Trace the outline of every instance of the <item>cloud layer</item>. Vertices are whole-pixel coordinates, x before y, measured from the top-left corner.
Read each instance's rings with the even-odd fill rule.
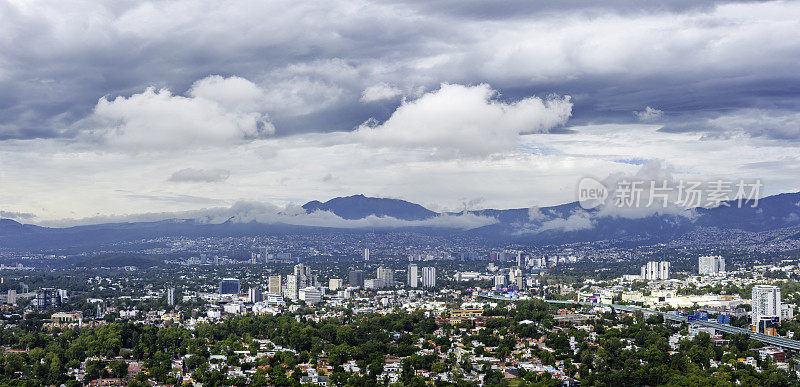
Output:
[[[303,226],[342,228],[394,228],[417,227],[452,228],[466,230],[497,223],[495,218],[466,213],[462,214],[443,214],[429,219],[409,221],[386,216],[380,217],[373,215],[358,220],[344,219],[328,211],[317,211],[307,214],[301,207],[294,205],[279,207],[269,203],[248,201],[239,201],[228,207],[219,207],[190,211],[109,216],[102,216],[79,219],[67,219],[50,222],[53,226],[68,226],[123,222],[146,222],[176,219],[180,220],[189,219],[208,224],[218,224],[226,222],[245,223],[256,222],[266,224],[283,224]]]

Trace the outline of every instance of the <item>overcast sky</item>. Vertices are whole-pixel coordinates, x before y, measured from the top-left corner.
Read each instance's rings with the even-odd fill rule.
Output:
[[[319,2],[277,1],[72,1],[0,0],[0,216],[43,225],[59,220],[193,211],[248,202],[281,206],[354,194],[401,198],[436,209],[541,207],[575,200],[575,184],[583,177],[635,172],[645,163],[655,159],[677,176],[704,178],[762,178],[765,194],[800,191],[800,2],[625,2],[543,1],[486,2],[465,0],[360,2],[331,0]]]

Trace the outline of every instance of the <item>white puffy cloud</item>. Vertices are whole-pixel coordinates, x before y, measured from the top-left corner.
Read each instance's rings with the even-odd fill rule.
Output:
[[[648,122],[655,121],[663,117],[664,113],[663,111],[658,109],[652,108],[650,106],[646,106],[645,110],[641,111],[635,111],[634,114],[638,120],[644,122]]]
[[[255,84],[238,77],[223,78],[218,76],[210,76],[196,82],[185,96],[173,95],[170,90],[148,87],[145,91],[126,97],[120,96],[110,100],[104,97],[99,100],[91,116],[82,123],[90,128],[83,133],[91,137],[96,136],[114,147],[129,150],[169,150],[185,147],[230,145],[249,138],[254,138],[274,132],[274,127],[260,105],[262,92]]]
[[[371,86],[364,89],[361,96],[360,101],[366,103],[390,99],[400,96],[403,92],[395,86],[385,83],[381,83],[376,85]]]
[[[230,171],[225,169],[201,169],[188,168],[175,171],[168,180],[172,182],[219,182],[227,180],[230,175]]]
[[[359,126],[356,135],[367,143],[383,146],[418,147],[452,150],[465,155],[485,155],[514,148],[520,133],[542,133],[565,123],[571,114],[572,104],[568,96],[544,98],[532,97],[513,102],[504,102],[496,99],[498,93],[486,84],[468,86],[445,83],[437,90],[425,94],[413,101],[404,101],[385,122],[378,124],[372,122]]]

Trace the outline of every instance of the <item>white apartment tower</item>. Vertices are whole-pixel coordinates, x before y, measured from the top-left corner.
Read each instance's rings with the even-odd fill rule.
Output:
[[[670,263],[667,261],[650,261],[641,267],[640,275],[642,279],[647,280],[664,280],[669,279],[670,273]]]
[[[435,267],[422,267],[422,286],[432,288],[436,286],[436,271]]]
[[[698,258],[698,271],[700,275],[717,275],[726,273],[725,264],[725,259],[719,256],[703,256]]]
[[[370,252],[369,248],[366,248],[365,247],[363,257],[364,255],[364,261],[369,261],[370,259]]]
[[[753,287],[751,299],[752,312],[751,313],[753,324],[757,323],[764,318],[781,318],[781,296],[779,287],[768,285],[757,285]]]
[[[663,261],[659,262],[659,278],[664,280],[669,279],[670,275],[670,262],[666,261]]]
[[[294,301],[298,300],[298,292],[300,288],[299,285],[297,276],[293,275],[294,274],[290,274],[286,276],[286,285],[285,296]]]
[[[419,285],[419,267],[415,264],[409,264],[407,272],[407,283],[409,287],[413,288],[417,288]]]

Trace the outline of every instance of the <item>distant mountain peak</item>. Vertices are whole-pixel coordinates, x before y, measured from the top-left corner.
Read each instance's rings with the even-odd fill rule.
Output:
[[[404,220],[418,220],[427,219],[438,215],[439,214],[427,209],[420,205],[403,200],[387,198],[368,197],[362,194],[358,194],[349,196],[333,198],[323,203],[316,200],[311,201],[302,206],[309,213],[317,211],[329,211],[345,219],[361,219],[372,215],[381,217],[386,216]]]

